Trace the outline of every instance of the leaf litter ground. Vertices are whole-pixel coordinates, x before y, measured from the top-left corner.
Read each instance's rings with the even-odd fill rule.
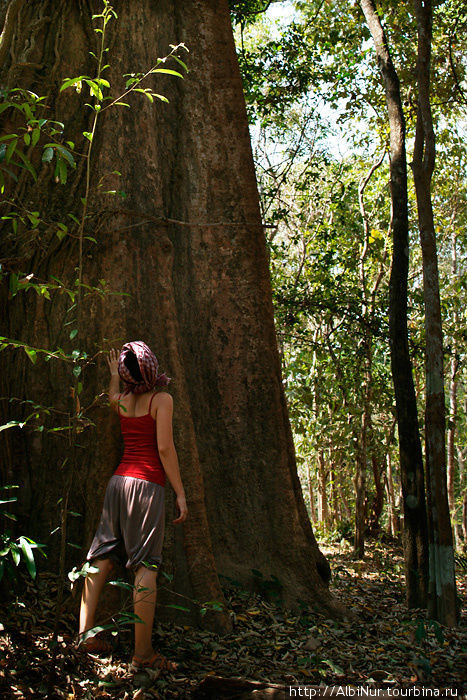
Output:
[[[467,637],[464,613],[459,627],[449,629],[427,620],[423,610],[407,610],[404,597],[402,552],[398,546],[371,542],[364,560],[353,560],[347,543],[320,547],[331,563],[333,574],[330,590],[357,615],[354,622],[331,620],[317,610],[303,606],[300,613],[284,611],[265,596],[243,590],[235,581],[226,579],[224,590],[234,624],[232,633],[222,637],[209,631],[167,623],[155,623],[154,646],[168,657],[180,663],[180,669],[175,674],[164,674],[152,679],[144,672],[132,675],[127,668],[131,653],[131,631],[125,628],[119,635],[116,649],[110,657],[91,656],[74,647],[76,616],[70,612],[63,615],[56,658],[52,659],[51,646],[55,585],[51,574],[40,574],[36,582],[24,581],[23,592],[7,604],[1,604],[0,661],[0,698],[40,697],[73,698],[189,698],[206,675],[237,677],[288,685],[347,685],[383,688],[453,688],[463,695],[467,676]],[[465,606],[467,590],[465,571],[458,570],[457,584],[461,605]]]

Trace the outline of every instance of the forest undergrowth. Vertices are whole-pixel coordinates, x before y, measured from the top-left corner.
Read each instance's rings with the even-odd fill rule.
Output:
[[[362,685],[377,688],[399,688],[420,687],[457,689],[459,695],[466,693],[467,663],[467,640],[465,612],[458,628],[448,628],[427,621],[423,610],[407,610],[404,597],[402,549],[397,543],[371,541],[364,560],[353,560],[349,543],[321,546],[331,564],[333,575],[331,588],[337,597],[356,614],[353,622],[330,620],[321,612],[303,605],[300,613],[286,612],[275,604],[266,585],[262,594],[245,591],[233,579],[221,578],[234,623],[233,633],[223,637],[211,632],[191,627],[159,622],[155,624],[154,646],[179,663],[178,672],[151,678],[144,672],[129,674],[128,663],[131,653],[131,629],[126,627],[118,634],[115,650],[110,657],[90,656],[74,647],[76,615],[69,611],[62,616],[59,638],[60,649],[52,668],[51,648],[56,581],[52,574],[38,574],[36,581],[22,579],[15,600],[1,604],[0,661],[0,697],[5,698],[42,697],[65,698],[190,698],[206,676],[240,677],[282,685]],[[465,571],[457,567],[457,583],[461,604],[465,606],[467,591]]]

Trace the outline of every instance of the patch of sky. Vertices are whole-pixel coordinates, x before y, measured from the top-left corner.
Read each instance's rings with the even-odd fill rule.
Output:
[[[368,152],[374,149],[367,143],[359,147],[355,135],[361,135],[363,125],[354,121],[354,128],[350,128],[349,121],[344,118],[349,104],[347,99],[342,99],[337,102],[332,103],[326,101],[326,84],[322,83],[293,108],[298,112],[309,113],[312,102],[322,127],[319,142],[320,149],[328,153],[332,157],[341,159],[352,154]],[[238,47],[266,40],[279,40],[290,24],[299,18],[294,2],[290,0],[280,2],[272,2],[266,11],[260,15],[256,24],[247,28],[248,36],[242,36],[239,26],[236,32],[236,39]],[[276,163],[286,157],[294,145],[284,132],[269,139],[269,155],[271,162]],[[261,128],[259,124],[252,124],[250,130],[254,149],[260,138]],[[368,50],[368,46],[362,48]]]

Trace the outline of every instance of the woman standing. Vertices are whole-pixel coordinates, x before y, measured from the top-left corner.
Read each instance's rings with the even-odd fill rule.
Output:
[[[135,624],[135,649],[131,664],[132,670],[147,669],[176,670],[177,665],[152,649],[152,629],[155,609],[157,569],[161,562],[165,515],[164,489],[167,476],[176,494],[178,517],[172,522],[181,523],[187,518],[187,505],[172,433],[173,398],[168,392],[155,392],[156,387],[166,386],[170,380],[165,374],[158,374],[158,361],[148,346],[140,340],[124,345],[118,358],[116,350],[111,350],[107,359],[110,371],[109,399],[112,408],[118,412],[125,447],[123,458],[107,486],[101,519],[86,559],[100,570],[85,578],[80,611],[80,636],[93,627],[98,597],[116,560],[135,572],[134,593],[134,612],[143,621]],[[88,652],[108,652],[112,647],[104,640],[94,635],[81,643]],[[121,377],[125,386],[123,394],[119,393]]]

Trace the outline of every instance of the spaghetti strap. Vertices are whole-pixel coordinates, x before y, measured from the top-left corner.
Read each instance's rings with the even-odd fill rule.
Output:
[[[152,414],[151,413],[151,408],[152,402],[154,398],[154,396],[157,394],[153,393],[150,400],[148,411],[148,415]]]

